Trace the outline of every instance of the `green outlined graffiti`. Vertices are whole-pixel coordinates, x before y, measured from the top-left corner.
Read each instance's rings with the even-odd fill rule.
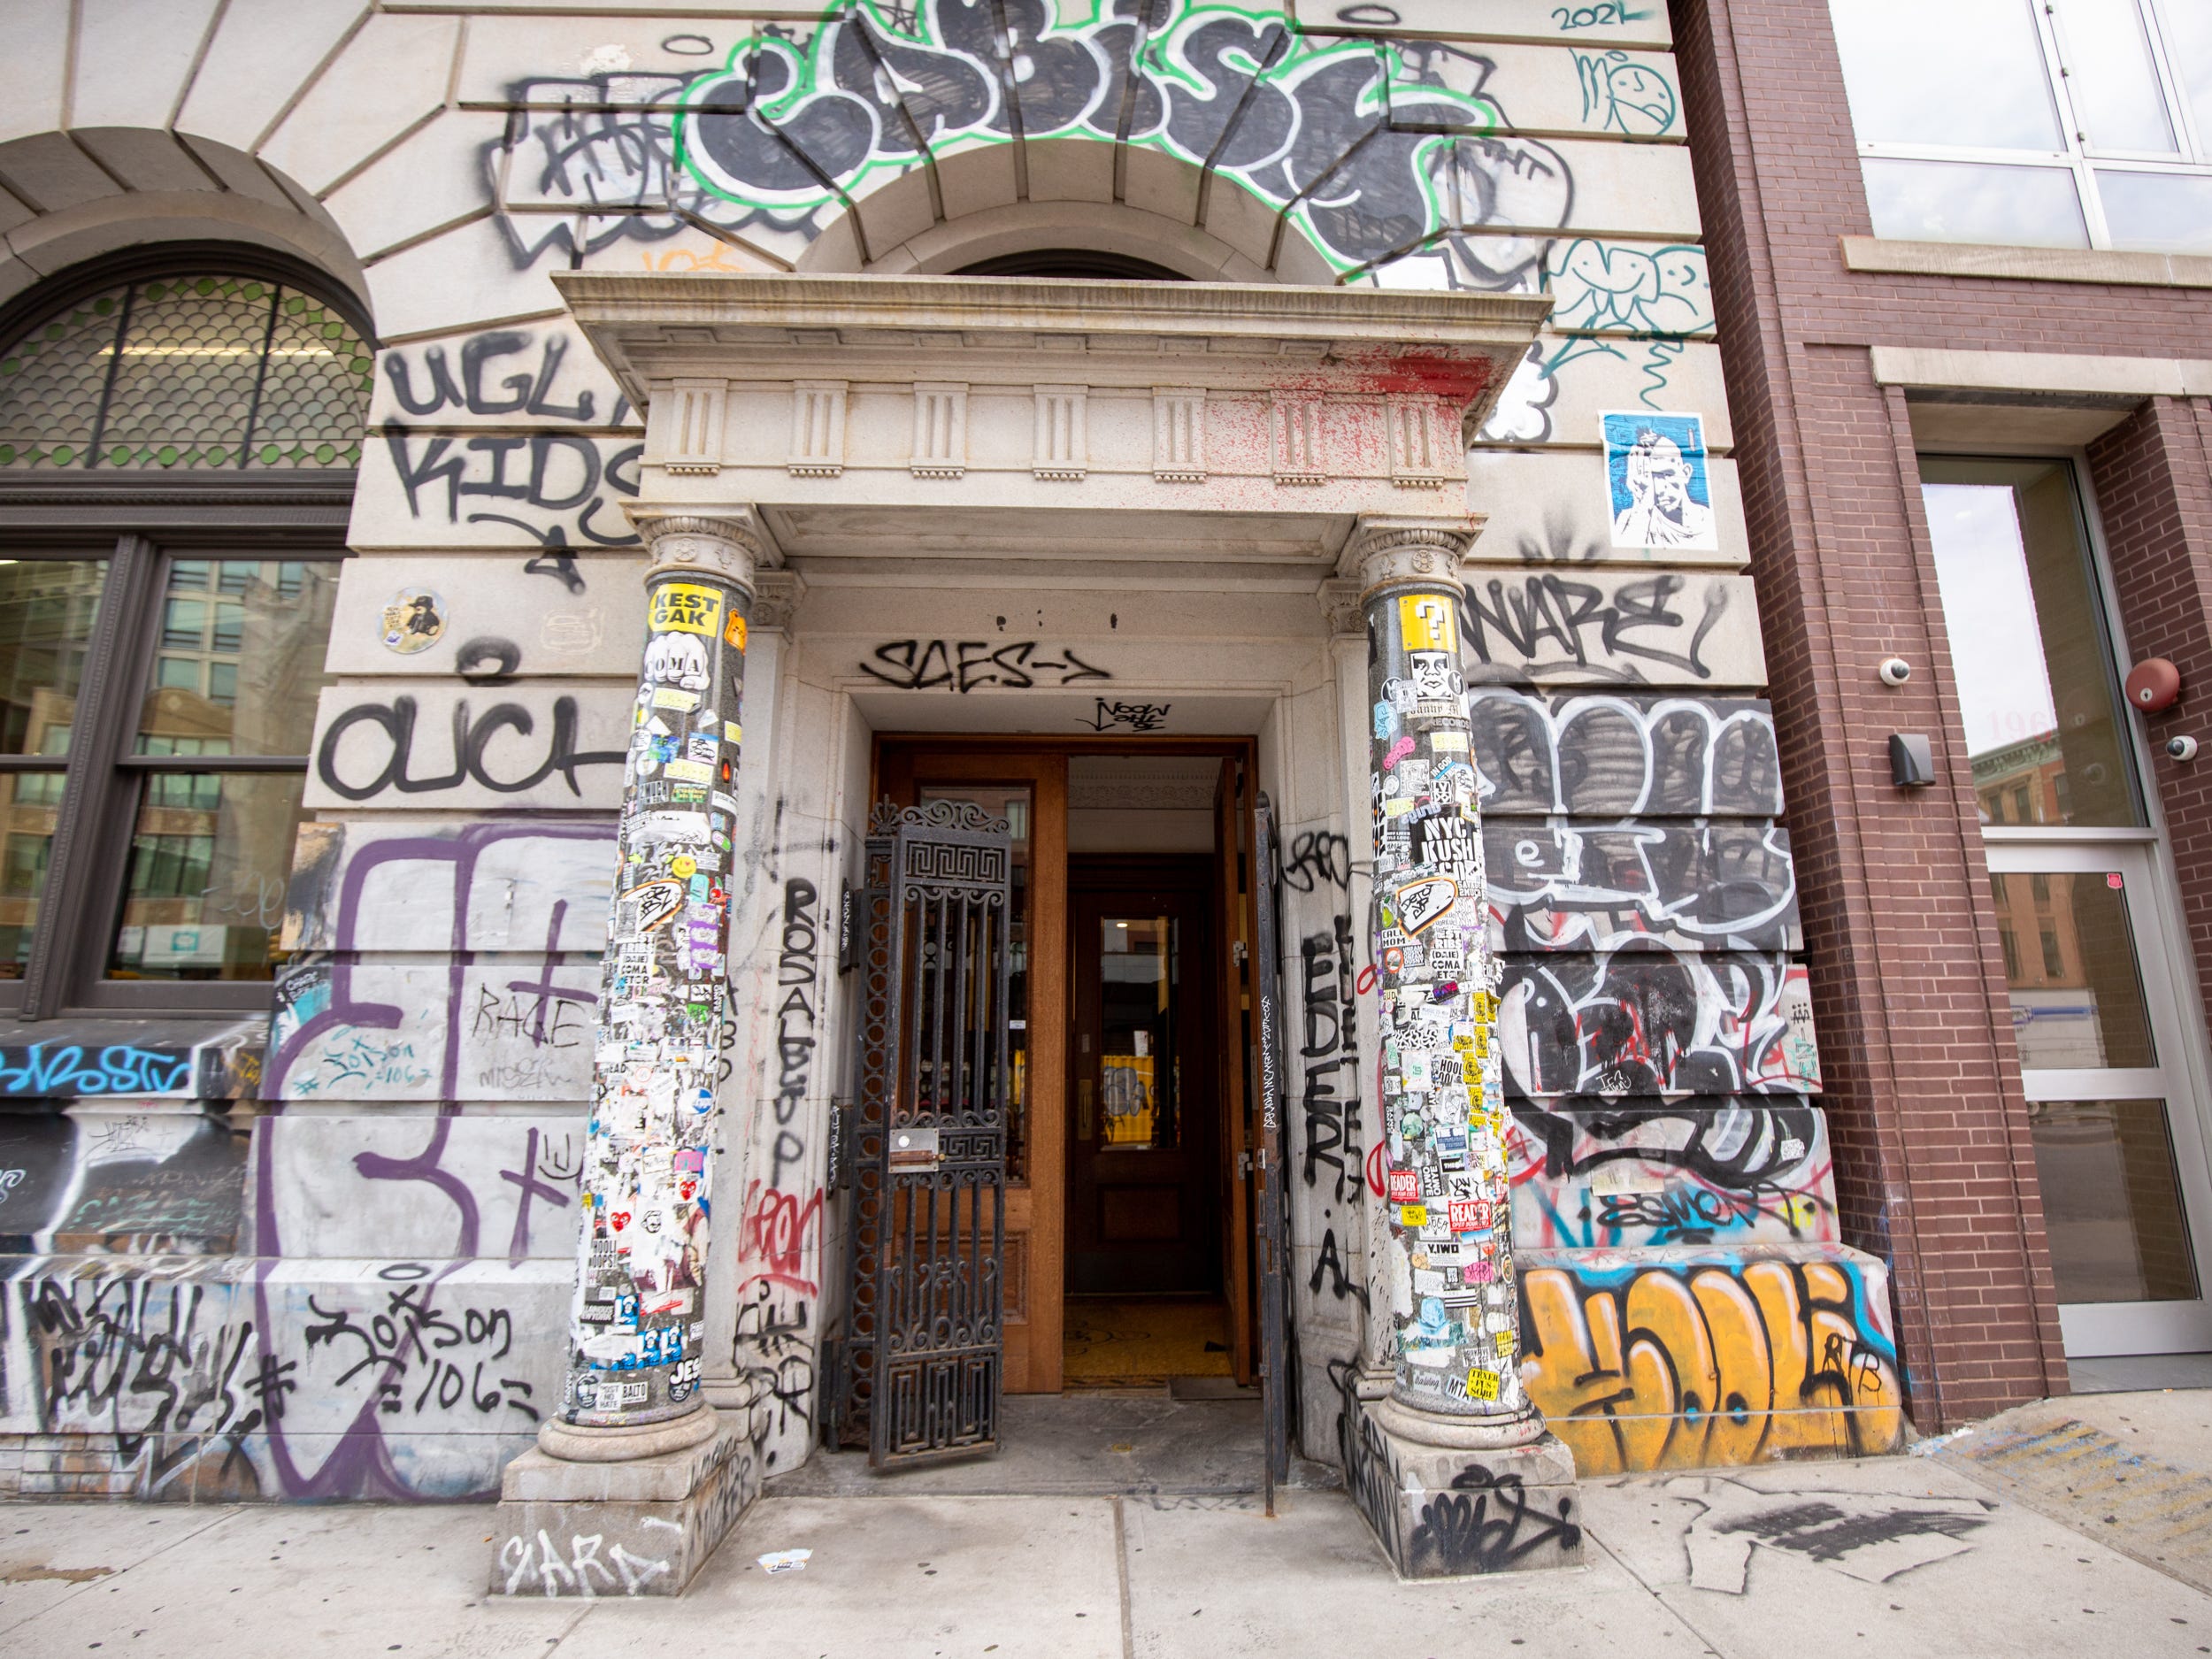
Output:
[[[1071,22],[1044,0],[924,0],[912,7],[857,0],[806,37],[772,27],[733,49],[724,69],[692,80],[676,100],[674,158],[686,183],[710,197],[787,225],[833,204],[848,207],[898,176],[968,149],[1062,136],[1114,142],[1173,157],[1249,194],[1302,233],[1340,273],[1355,273],[1495,219],[1502,196],[1511,198],[1515,225],[1563,223],[1572,183],[1557,152],[1510,136],[1506,114],[1479,86],[1488,65],[1431,43],[1302,35],[1279,7],[1188,4],[1188,0],[1097,0],[1087,19]],[[1440,60],[1456,58],[1464,88],[1448,85]]]

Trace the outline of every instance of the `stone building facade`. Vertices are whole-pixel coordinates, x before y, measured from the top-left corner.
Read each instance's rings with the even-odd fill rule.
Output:
[[[637,1025],[641,892],[617,846],[697,765],[706,830],[667,883],[718,982],[708,1156],[662,1171],[695,1189],[653,1219],[686,1240],[661,1363],[717,1413],[726,1509],[839,1435],[855,1343],[854,1225],[872,811],[968,802],[1009,820],[1026,886],[1002,1277],[1005,1388],[1060,1388],[1069,1301],[1182,1239],[1229,1310],[1230,1369],[1254,1379],[1268,1286],[1287,1298],[1283,1388],[1297,1446],[1366,1494],[1420,1486],[1387,1427],[1423,1357],[1492,1343],[1495,1369],[1450,1362],[1459,1406],[1521,1388],[1582,1474],[1862,1453],[2065,1385],[2065,1350],[2194,1340],[2061,1299],[2036,1165],[2095,1141],[2147,1206],[2141,1113],[2085,1115],[2012,1032],[2101,1033],[2115,1101],[2162,1100],[2176,1168],[2200,1153],[2192,771],[2150,754],[2188,715],[2108,710],[2104,741],[2023,728],[2011,772],[1970,741],[1922,488],[1998,488],[1973,466],[2064,463],[2118,599],[2113,640],[2198,672],[2206,482],[2187,260],[2127,250],[2028,255],[1876,235],[1827,8],[1038,0],[702,11],[233,3],[22,8],[0,156],[0,603],[16,613],[0,921],[16,941],[2,1047],[0,1425],[11,1490],[171,1498],[485,1498],[580,1394],[578,1243],[637,1225],[586,1173]],[[1095,906],[1186,890],[1195,1048],[1092,1056]],[[1417,1101],[1438,1090],[1402,992],[1461,983],[1472,1148],[1492,1091],[1506,1204],[1437,1226]],[[683,541],[723,575],[742,708],[695,754],[639,734],[694,664],[641,579]],[[2107,874],[2185,942],[2140,972],[2157,1062],[2123,1067],[2117,1011],[2074,1013],[2114,949]],[[1976,820],[2031,784],[2055,804],[2117,789],[2139,812],[2070,864]],[[1179,1199],[1110,1179],[1112,1135],[1164,1150],[1163,1102],[1188,1098]],[[2191,1233],[2143,1225],[2139,1278],[2194,1286]],[[1409,1571],[1462,1563],[1379,1501],[1368,1514]],[[1458,854],[1406,833],[1449,801],[1479,830]],[[1892,782],[1890,736],[1929,737],[1933,788]],[[2116,691],[2117,645],[2085,669],[2049,646],[2054,682]],[[1282,1197],[1288,1248],[1271,1275],[1254,1225]],[[1437,858],[1467,926],[1434,931]],[[1458,589],[1442,625],[1394,605]],[[1259,1079],[1275,1023],[1279,1134]],[[2063,919],[2029,888],[2082,878]]]

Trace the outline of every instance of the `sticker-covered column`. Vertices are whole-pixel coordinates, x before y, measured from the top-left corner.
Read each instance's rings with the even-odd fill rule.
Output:
[[[604,1462],[672,1451],[711,1439],[717,1425],[700,1389],[709,1219],[708,1193],[718,1059],[726,1008],[726,963],[745,655],[756,571],[769,561],[765,541],[745,518],[637,515],[649,545],[648,629],[626,763],[610,929],[601,978],[568,1378],[561,1409],[541,1431],[540,1447],[557,1459]]]
[[[1368,520],[1356,551],[1368,646],[1371,737],[1372,993],[1379,999],[1383,1216],[1368,1235],[1393,1294],[1381,1333],[1393,1357],[1392,1402],[1403,1408],[1540,1434],[1543,1428],[1519,1381],[1517,1289],[1512,1250],[1502,1064],[1494,1033],[1500,966],[1489,950],[1479,809],[1458,641],[1458,570],[1473,533],[1445,524]]]

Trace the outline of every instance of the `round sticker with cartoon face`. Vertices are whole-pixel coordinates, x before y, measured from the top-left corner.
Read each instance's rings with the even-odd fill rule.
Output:
[[[382,642],[387,649],[402,655],[413,655],[425,649],[436,641],[446,630],[448,614],[444,600],[432,589],[408,587],[398,591],[382,611]]]

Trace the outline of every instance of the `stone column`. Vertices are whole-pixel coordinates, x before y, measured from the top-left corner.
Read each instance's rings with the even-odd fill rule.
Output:
[[[1373,991],[1378,1000],[1384,1192],[1367,1231],[1376,1296],[1375,1323],[1391,1366],[1387,1397],[1367,1400],[1356,1462],[1375,1457],[1383,1466],[1346,1473],[1401,1574],[1428,1578],[1578,1561],[1572,1455],[1548,1432],[1518,1377],[1518,1299],[1512,1245],[1502,1065],[1495,1034],[1501,965],[1490,951],[1479,796],[1459,647],[1460,567],[1479,526],[1467,521],[1371,518],[1362,521],[1350,549],[1367,630]],[[1487,1491],[1483,1517],[1455,1494]]]
[[[491,1587],[507,1594],[678,1592],[758,1486],[741,1435],[710,1409],[701,1386],[715,1090],[727,1003],[726,958],[738,814],[733,786],[741,755],[745,653],[757,571],[772,549],[749,512],[711,516],[632,511],[647,546],[648,623],[626,770],[594,1054],[594,1096],[582,1171],[578,1267],[564,1396],[540,1430],[538,1450],[511,1463],[503,1484],[503,1532]]]

